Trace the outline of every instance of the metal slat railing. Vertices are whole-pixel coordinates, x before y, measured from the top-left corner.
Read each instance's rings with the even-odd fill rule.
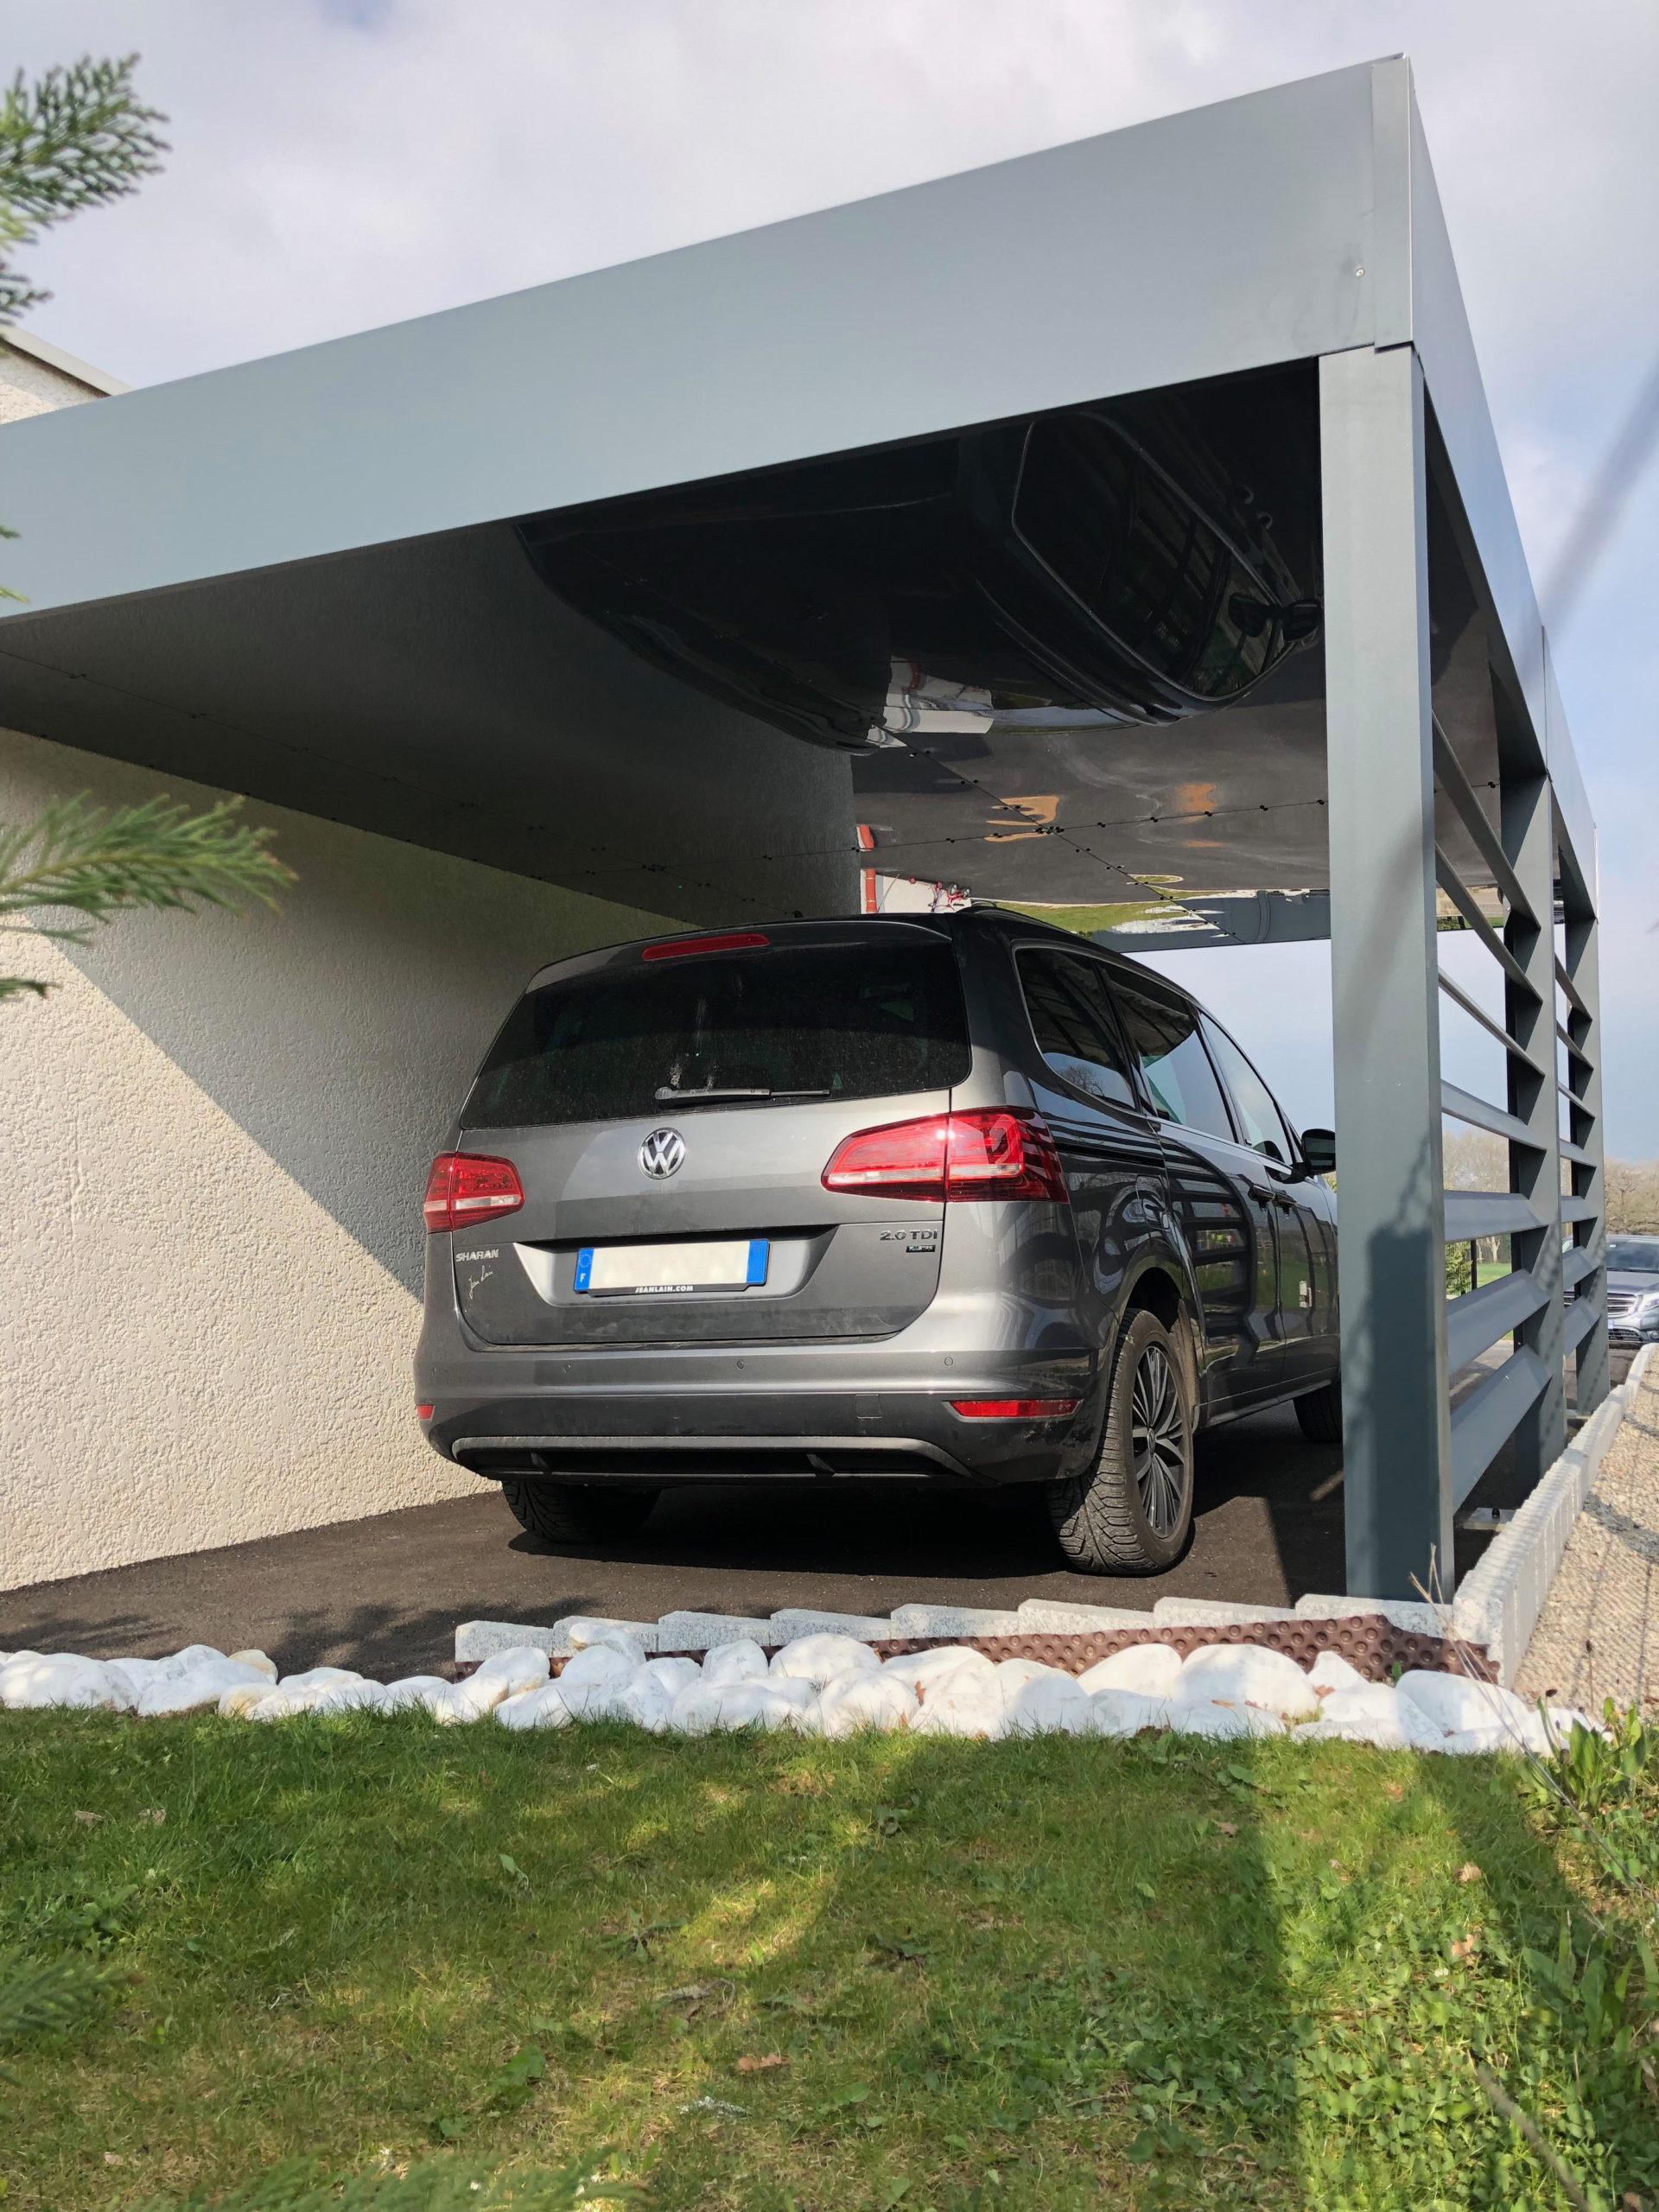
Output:
[[[1441,973],[1438,979],[1440,990],[1503,1046],[1512,1061],[1520,1065],[1541,1080],[1547,1078],[1547,1071],[1509,1034],[1503,1026],[1491,1017],[1451,978]]]
[[[1535,1150],[1544,1149],[1528,1125],[1513,1116],[1443,1080],[1441,1088],[1443,1114]]]
[[[1534,920],[1532,905],[1463,770],[1436,715],[1432,717],[1434,772],[1436,779],[1492,874],[1494,883],[1510,910]]]
[[[1503,834],[1491,823],[1442,737],[1436,747],[1436,779],[1488,868],[1507,911],[1500,936],[1440,845],[1436,847],[1436,881],[1466,928],[1490,956],[1504,978],[1504,1016],[1501,1024],[1444,976],[1441,989],[1505,1049],[1509,1099],[1505,1108],[1443,1082],[1443,1113],[1503,1140],[1509,1152],[1509,1192],[1445,1192],[1445,1233],[1448,1244],[1507,1236],[1512,1241],[1510,1269],[1495,1281],[1481,1284],[1447,1303],[1447,1376],[1466,1369],[1509,1336],[1515,1340],[1510,1357],[1459,1399],[1450,1414],[1453,1503],[1461,1504],[1507,1444],[1516,1440],[1517,1474],[1535,1478],[1565,1440],[1560,1350],[1562,1339],[1561,1231],[1557,1213],[1559,1110],[1555,1106],[1554,948],[1546,917],[1553,908],[1553,808],[1547,788],[1535,779],[1502,794]]]
[[[1544,1227],[1543,1220],[1526,1198],[1515,1192],[1448,1190],[1445,1194],[1445,1232],[1446,1243],[1472,1243],[1480,1238],[1535,1231]]]
[[[1550,1382],[1549,1370],[1535,1353],[1523,1346],[1457,1405],[1450,1416],[1454,1508],[1462,1503]]]
[[[1446,1314],[1448,1373],[1454,1373],[1471,1363],[1502,1337],[1511,1333],[1544,1306],[1547,1294],[1527,1270],[1513,1271],[1448,1301]]]

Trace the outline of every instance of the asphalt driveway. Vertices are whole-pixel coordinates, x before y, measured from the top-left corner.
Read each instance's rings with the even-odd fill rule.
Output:
[[[700,1485],[666,1496],[638,1537],[601,1548],[558,1551],[522,1533],[492,1484],[468,1498],[54,1582],[0,1595],[0,1649],[56,1648],[102,1656],[163,1653],[189,1641],[264,1648],[284,1668],[346,1663],[378,1675],[433,1669],[452,1657],[454,1624],[471,1617],[543,1623],[575,1610],[651,1619],[677,1606],[760,1615],[791,1604],[879,1614],[906,1600],[1007,1606],[1036,1596],[1147,1607],[1162,1593],[1285,1603],[1306,1590],[1343,1587],[1340,1450],[1306,1444],[1288,1408],[1265,1414],[1200,1440],[1199,1509],[1192,1546],[1178,1567],[1155,1580],[1103,1580],[1064,1568],[1037,1500],[1020,1491],[976,1495],[888,1484],[766,1489]]]
[[[880,1614],[906,1600],[1010,1608],[1033,1596],[1148,1609],[1165,1593],[1282,1605],[1309,1591],[1341,1592],[1344,1583],[1340,1448],[1306,1443],[1290,1408],[1282,1407],[1199,1438],[1198,1509],[1192,1547],[1173,1570],[1147,1580],[1079,1576],[1060,1565],[1038,1501],[1020,1491],[981,1495],[897,1485],[695,1486],[667,1495],[637,1538],[601,1548],[558,1551],[522,1533],[492,1484],[471,1497],[0,1593],[0,1646],[158,1656],[191,1641],[266,1649],[285,1670],[321,1663],[347,1664],[383,1677],[448,1665],[456,1623],[476,1618],[544,1624],[574,1611],[650,1619],[677,1607],[762,1616],[786,1605]],[[1469,1502],[1510,1503],[1506,1452]],[[1459,1535],[1458,1571],[1466,1573],[1488,1538]]]

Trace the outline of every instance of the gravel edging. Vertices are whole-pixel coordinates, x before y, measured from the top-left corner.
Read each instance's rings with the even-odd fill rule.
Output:
[[[1584,1708],[1596,1711],[1610,1695],[1621,1708],[1659,1702],[1659,1360],[1648,1349],[1631,1369],[1626,1421],[1607,1450],[1572,1533],[1518,1671],[1516,1684],[1529,1696],[1571,1682],[1577,1685]]]
[[[1457,1592],[1452,1610],[1452,1631],[1459,1641],[1484,1648],[1504,1685],[1516,1682],[1578,1528],[1583,1510],[1630,1408],[1646,1388],[1655,1346],[1641,1351],[1626,1378],[1589,1420],[1499,1534]]]

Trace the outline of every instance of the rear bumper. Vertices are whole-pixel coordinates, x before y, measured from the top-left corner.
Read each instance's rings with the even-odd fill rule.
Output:
[[[1018,1376],[950,1385],[952,1395],[1017,1395],[1080,1399],[1076,1414],[1039,1421],[965,1418],[956,1414],[943,1392],[787,1390],[729,1392],[655,1390],[557,1391],[461,1400],[429,1391],[429,1440],[438,1452],[486,1478],[537,1477],[584,1482],[665,1484],[741,1480],[920,1479],[982,1485],[1048,1481],[1078,1473],[1088,1464],[1101,1420],[1087,1359],[1044,1362],[1040,1376],[1024,1364]]]

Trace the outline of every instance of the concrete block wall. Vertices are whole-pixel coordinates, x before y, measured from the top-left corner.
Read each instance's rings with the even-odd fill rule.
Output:
[[[276,826],[276,849],[298,874],[279,914],[119,915],[86,951],[63,952],[29,933],[6,938],[0,968],[52,981],[51,996],[0,1003],[0,1587],[10,1587],[467,1493],[475,1484],[429,1452],[415,1422],[409,1362],[417,1327],[424,1170],[494,1029],[530,973],[550,958],[677,925],[674,921],[282,809],[251,802],[247,818]],[[52,798],[81,791],[112,804],[161,791],[203,805],[220,792],[0,730],[0,821],[25,820]]]

